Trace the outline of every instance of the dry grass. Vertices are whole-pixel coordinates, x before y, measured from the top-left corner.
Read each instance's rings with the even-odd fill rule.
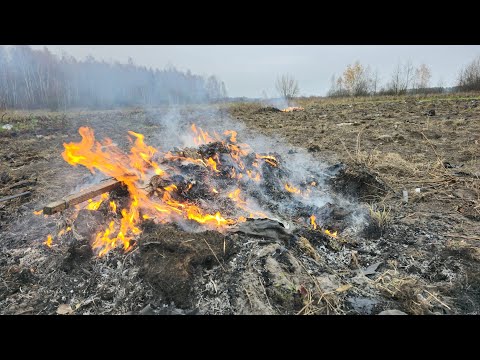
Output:
[[[249,113],[254,112],[260,109],[265,105],[260,104],[262,103],[254,102],[249,103],[243,102],[240,102],[236,103],[228,103],[221,106],[225,108],[234,115],[238,113]]]
[[[410,314],[415,315],[432,314],[440,308],[446,311],[451,311],[451,307],[434,291],[429,291],[427,287],[419,280],[413,276],[401,275],[394,265],[393,269],[387,270],[375,279],[374,283],[375,287],[385,295],[401,302],[405,310]]]
[[[362,166],[367,168],[371,168],[373,164],[373,154],[376,149],[371,150],[367,152],[368,151],[362,151],[361,143],[361,139],[364,128],[358,132],[356,139],[356,143],[354,151],[352,152],[349,150],[343,140],[340,137],[339,139],[352,163],[356,165]]]
[[[372,96],[350,97],[337,98],[319,97],[304,97],[296,99],[296,103],[307,108],[309,105],[321,103],[324,104],[334,104],[336,105],[341,104],[364,103],[381,103],[388,102],[392,103],[396,102],[415,101],[429,102],[438,101],[444,101],[467,100],[480,99],[480,94],[474,92],[470,93],[440,94],[419,94],[404,96],[406,95],[382,95]]]
[[[387,209],[387,208],[385,204],[381,205],[371,204],[370,206],[369,204],[369,209],[370,217],[380,229],[385,229],[392,221],[392,217],[390,213],[390,209]]]

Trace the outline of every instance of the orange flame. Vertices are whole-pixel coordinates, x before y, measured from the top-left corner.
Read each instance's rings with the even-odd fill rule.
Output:
[[[268,155],[258,155],[257,153],[256,158],[259,159],[263,159],[272,166],[277,167],[278,165],[278,161],[274,156]]]
[[[312,214],[310,218],[310,222],[313,229],[314,230],[318,229],[317,228],[316,219],[315,215]]]
[[[130,131],[128,133],[136,138],[134,145],[131,149],[131,153],[129,157],[130,158],[131,166],[139,171],[143,180],[145,176],[144,170],[145,168],[145,163],[149,165],[153,168],[156,175],[161,175],[165,172],[154,162],[151,159],[157,151],[154,147],[146,145],[144,142],[144,135]]]
[[[122,152],[111,140],[107,139],[101,143],[96,141],[93,130],[87,127],[80,127],[81,142],[64,144],[63,159],[73,166],[82,165],[88,168],[93,174],[96,170],[121,182],[126,186],[130,196],[130,204],[120,211],[121,217],[111,220],[108,225],[94,236],[92,247],[97,250],[100,256],[117,247],[121,246],[127,251],[131,248],[133,241],[141,232],[138,224],[144,219],[154,219],[160,222],[188,219],[210,227],[221,228],[247,219],[243,216],[232,220],[218,212],[211,214],[205,212],[199,206],[184,199],[178,200],[186,192],[192,188],[192,182],[181,194],[175,184],[163,187],[163,191],[157,191],[151,196],[145,188],[145,181],[154,173],[168,180],[178,171],[172,166],[161,169],[159,163],[163,165],[167,161],[179,161],[197,164],[216,172],[221,172],[222,164],[218,155],[210,157],[205,160],[182,156],[169,152],[163,153],[145,143],[143,135],[132,131],[128,131],[132,145],[128,154]],[[221,139],[217,132],[213,132],[213,137],[192,123],[191,128],[193,134],[194,142],[198,145],[216,141],[222,142],[234,162],[234,166],[229,169],[231,178],[242,179],[245,175],[257,182],[261,181],[261,172],[246,169],[244,159],[252,152],[247,144],[238,144],[236,131],[225,131],[223,135],[229,137]],[[250,217],[267,217],[264,213],[252,210],[246,200],[242,198],[239,188],[228,194],[237,207],[248,213]],[[259,160],[263,160],[272,166],[278,166],[278,160],[272,155],[256,155],[256,159],[251,166],[259,168]],[[95,210],[109,197],[105,194],[99,199],[90,199],[86,209]],[[108,205],[113,213],[117,213],[117,204],[111,200]],[[286,183],[286,189],[300,191]],[[217,189],[213,188],[212,193],[218,193]]]
[[[287,108],[280,110],[283,112],[289,112],[298,111],[302,111],[305,109],[302,107],[287,107]]]
[[[232,192],[229,193],[228,196],[231,199],[235,202],[240,206],[245,206],[246,204],[246,202],[240,198],[240,189],[237,189]]]
[[[108,198],[108,194],[107,193],[103,193],[105,194],[102,194],[100,199],[98,201],[94,201],[91,199],[88,200],[88,204],[86,207],[87,210],[98,210],[98,209],[104,200]]]
[[[334,233],[330,232],[328,229],[324,231],[325,234],[331,237],[336,238],[338,237],[337,232],[338,231],[332,232]]]
[[[43,212],[43,210],[38,210],[40,211],[33,211],[33,214],[37,216],[42,214]]]
[[[210,167],[213,171],[218,172],[220,171],[218,170],[217,169],[217,163],[210,157],[207,161],[207,166]]]
[[[126,251],[130,248],[132,239],[142,232],[137,226],[140,220],[139,208],[162,221],[173,216],[181,216],[186,219],[190,219],[202,224],[217,226],[223,226],[234,223],[235,220],[225,218],[218,212],[214,214],[206,214],[197,206],[188,202],[180,203],[169,194],[174,190],[178,190],[174,184],[164,188],[165,191],[161,199],[157,200],[150,199],[145,191],[137,184],[146,177],[147,172],[153,168],[156,173],[161,172],[162,176],[167,176],[151,158],[158,150],[145,144],[143,135],[133,132],[128,133],[136,138],[129,155],[123,154],[113,143],[106,147],[95,141],[93,130],[84,126],[78,130],[82,138],[80,143],[64,144],[65,151],[61,155],[70,164],[75,166],[79,164],[85,166],[92,172],[96,169],[124,183],[128,190],[132,201],[129,207],[121,210],[122,217],[119,222],[111,221],[107,228],[97,234],[93,243],[93,248],[98,250],[100,256],[121,244]],[[201,141],[209,141],[208,134],[200,130]],[[217,163],[211,157],[208,162],[209,166],[216,170]],[[89,205],[93,207],[93,200]],[[205,162],[199,161],[205,166]],[[192,124],[192,129],[196,129]],[[175,157],[170,154],[170,158]]]
[[[53,246],[52,245],[52,235],[50,234],[48,234],[47,238],[44,242],[45,245],[49,247]]]
[[[227,130],[223,133],[227,136],[230,136],[230,141],[233,143],[237,142],[236,141],[237,132],[232,130]]]
[[[62,229],[58,234],[57,236],[60,237],[64,235],[66,233],[70,231],[71,231],[71,227],[68,226],[66,229]]]
[[[292,186],[287,183],[285,183],[285,188],[288,192],[293,193],[298,193],[296,194],[300,193],[300,190]]]
[[[246,172],[250,179],[255,180],[253,181],[259,182],[261,181],[260,174],[261,173],[256,172],[256,175],[253,175],[253,172],[251,170],[247,170]]]
[[[208,133],[208,132],[203,131],[201,128],[197,129],[196,125],[192,123],[191,128],[192,132],[193,131],[196,136],[194,138],[194,142],[196,146],[201,145],[213,142],[219,139],[215,139],[211,137]]]

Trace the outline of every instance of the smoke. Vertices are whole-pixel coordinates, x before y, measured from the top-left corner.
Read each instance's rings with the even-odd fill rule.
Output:
[[[207,106],[180,106],[172,103],[163,114],[150,113],[161,128],[159,132],[152,137],[155,146],[165,151],[181,148],[195,147],[192,137],[191,125],[193,124],[210,134],[222,134],[227,130],[235,130],[238,134],[237,139],[238,143],[247,143],[254,153],[263,154],[274,154],[280,161],[280,166],[288,174],[284,179],[293,187],[306,189],[305,184],[315,183],[315,186],[308,186],[308,194],[298,194],[292,198],[283,198],[276,196],[274,192],[261,186],[256,182],[243,182],[242,196],[251,212],[263,213],[268,217],[293,227],[292,218],[298,216],[299,208],[312,209],[312,213],[303,213],[306,223],[309,216],[330,204],[334,204],[345,209],[351,213],[346,220],[349,225],[349,231],[356,233],[366,225],[366,210],[354,201],[334,192],[329,185],[329,181],[336,175],[336,170],[326,163],[314,157],[304,149],[289,145],[287,140],[279,136],[266,136],[246,127],[244,123],[229,116],[225,106],[214,104]],[[262,179],[267,179],[271,174],[266,173],[260,168]],[[284,186],[283,182],[272,184],[277,187]],[[322,216],[319,212],[316,217],[322,222]],[[221,189],[228,193],[236,189]],[[189,225],[185,225],[189,231],[193,230]],[[283,105],[277,101],[276,105]]]
[[[262,105],[266,107],[271,106],[280,109],[284,109],[290,106],[296,106],[296,105],[293,101],[293,100],[288,101],[288,100],[282,97],[283,98],[274,98],[270,99],[266,98],[261,101]]]
[[[48,108],[54,110],[84,107],[98,109],[108,109],[132,106],[156,106],[164,104],[180,104],[203,103],[211,101],[218,101],[227,97],[226,85],[214,75],[204,76],[193,74],[189,71],[181,71],[172,66],[162,69],[152,69],[136,65],[131,58],[127,64],[100,61],[90,56],[83,60],[78,60],[66,54],[61,57],[54,55],[46,47],[42,50],[35,50],[28,46],[14,46],[10,47],[0,46],[0,107],[29,109]]]

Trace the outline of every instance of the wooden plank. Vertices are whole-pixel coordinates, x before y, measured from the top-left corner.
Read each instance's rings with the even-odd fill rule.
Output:
[[[47,215],[51,215],[58,212],[66,209],[73,205],[81,203],[97,196],[104,193],[109,192],[121,185],[121,182],[113,178],[102,181],[103,182],[86,188],[74,194],[69,195],[63,198],[62,200],[53,202],[45,206],[42,212]]]
[[[0,202],[2,202],[10,200],[15,198],[27,196],[31,194],[31,193],[32,192],[28,191],[26,192],[25,192],[9,196],[1,198],[0,197]]]

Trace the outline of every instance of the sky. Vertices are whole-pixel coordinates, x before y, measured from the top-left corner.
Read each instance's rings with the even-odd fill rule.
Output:
[[[325,96],[330,86],[330,80],[333,74],[341,75],[346,66],[357,61],[379,72],[381,84],[385,84],[390,78],[394,68],[398,62],[405,62],[410,59],[415,67],[425,62],[430,68],[432,73],[431,86],[454,86],[460,68],[472,61],[475,57],[480,56],[480,45],[474,45],[296,45],[119,45],[32,45],[33,48],[49,48],[52,52],[60,55],[64,52],[81,60],[90,55],[99,60],[127,62],[130,56],[135,64],[160,69],[171,63],[179,70],[191,69],[192,73],[203,75],[215,75],[225,82],[229,96],[260,98],[265,92],[268,97],[276,97],[275,82],[277,77],[288,73],[298,80],[301,95],[307,96],[316,95]]]

